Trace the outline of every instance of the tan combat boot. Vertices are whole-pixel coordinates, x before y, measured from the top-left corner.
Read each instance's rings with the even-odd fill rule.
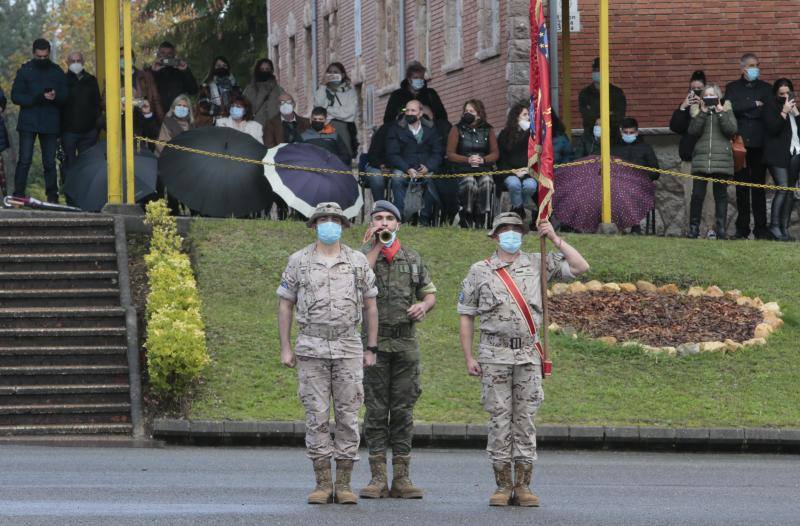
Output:
[[[511,462],[494,462],[493,467],[497,487],[490,499],[489,506],[508,506],[511,500],[513,487]]]
[[[372,478],[367,486],[360,491],[360,498],[373,499],[389,497],[387,475],[386,456],[384,452],[383,454],[370,455],[369,462]]]
[[[335,501],[341,504],[356,504],[358,497],[352,490],[350,485],[353,466],[353,460],[347,459],[336,459],[336,480],[334,485],[335,491]]]
[[[531,482],[533,470],[533,463],[523,462],[516,462],[515,467],[514,503],[520,506],[527,507],[538,507],[540,502],[539,497],[532,492],[529,486]]]
[[[308,496],[308,504],[326,504],[333,501],[333,487],[331,473],[331,468],[330,459],[326,458],[312,461],[316,480],[316,487]]]
[[[388,496],[393,498],[414,499],[419,499],[423,498],[423,490],[414,486],[410,479],[410,455],[395,455],[393,458],[393,477],[392,486]]]

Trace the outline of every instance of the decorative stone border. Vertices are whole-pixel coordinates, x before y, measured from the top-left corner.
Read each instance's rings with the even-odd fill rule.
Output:
[[[556,283],[548,291],[548,297],[566,294],[578,294],[589,292],[620,293],[645,292],[674,295],[684,295],[692,297],[732,298],[739,305],[757,309],[762,313],[763,319],[755,328],[753,338],[740,342],[729,339],[722,341],[688,342],[675,347],[670,346],[656,347],[633,341],[619,342],[614,336],[602,336],[595,339],[609,345],[621,345],[625,347],[639,347],[649,353],[662,353],[671,356],[679,356],[709,352],[733,352],[748,346],[765,345],[767,337],[783,325],[782,313],[777,302],[764,303],[759,297],[746,297],[737,289],[725,291],[714,285],[706,288],[694,286],[683,292],[674,283],[658,286],[646,281],[639,281],[635,283],[603,283],[596,280],[587,282],[574,282],[570,284]],[[552,322],[549,327],[550,331],[565,334],[577,339],[577,333],[572,327],[562,327]]]

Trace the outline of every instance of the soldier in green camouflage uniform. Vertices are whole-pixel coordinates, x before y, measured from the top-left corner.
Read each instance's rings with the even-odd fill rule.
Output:
[[[374,364],[377,339],[377,314],[375,276],[364,255],[338,242],[342,228],[350,224],[336,203],[320,203],[307,225],[316,229],[318,241],[293,254],[290,258],[277,291],[279,298],[279,323],[282,363],[289,367],[298,367],[298,393],[306,414],[306,448],[314,467],[317,486],[307,499],[310,504],[324,504],[335,498],[338,503],[356,504],[357,497],[350,488],[350,480],[354,461],[358,460],[359,435],[358,412],[363,402],[363,368]],[[357,329],[362,317],[362,310],[366,313],[367,351],[363,352]],[[294,307],[299,329],[294,351],[289,340]],[[334,408],[335,424],[335,440],[331,439],[329,419],[332,399]],[[331,456],[336,460],[336,483],[331,483]]]
[[[529,489],[536,452],[534,417],[544,397],[541,385],[541,359],[534,347],[542,320],[540,277],[541,254],[519,251],[525,226],[521,217],[514,213],[498,214],[488,235],[497,241],[498,249],[489,259],[474,264],[463,282],[457,308],[461,318],[461,342],[469,375],[481,376],[482,390],[481,402],[490,416],[487,450],[494,469],[497,488],[490,500],[490,505],[505,506],[512,502],[524,506],[539,506],[539,498]],[[545,221],[539,224],[539,236],[547,236],[560,252],[547,254],[547,278],[567,280],[588,270],[588,264],[578,252],[555,234],[550,224]],[[532,337],[530,330],[513,298],[496,271],[504,267],[531,308],[537,329],[536,339]],[[474,316],[480,316],[480,341],[477,363],[472,355]],[[511,481],[512,461],[515,462],[515,481]]]
[[[372,211],[370,226],[365,235],[365,245],[361,248],[375,272],[378,291],[379,335],[376,365],[365,371],[364,381],[366,414],[364,432],[370,455],[371,481],[360,493],[361,498],[379,498],[389,496],[399,498],[422,498],[423,492],[411,483],[409,469],[413,430],[413,408],[420,394],[420,352],[415,330],[415,326],[435,304],[435,289],[426,266],[417,252],[401,244],[397,236],[401,216],[399,210],[387,201],[377,201]],[[393,454],[393,481],[389,490],[386,469],[386,453],[390,446]],[[381,231],[392,232],[392,239],[385,243],[375,238]]]

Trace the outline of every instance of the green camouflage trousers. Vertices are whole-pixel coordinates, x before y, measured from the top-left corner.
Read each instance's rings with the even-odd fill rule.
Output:
[[[360,439],[358,423],[358,412],[364,401],[363,380],[362,358],[327,359],[298,356],[298,394],[306,413],[305,430],[305,439],[308,456],[313,460],[324,458],[347,459],[358,460],[358,450]],[[333,401],[335,424],[335,439],[331,438],[329,423],[331,400]]]
[[[490,416],[488,435],[487,451],[492,462],[508,462],[512,460],[533,461],[537,459],[534,417],[544,398],[541,382],[540,364],[505,365],[481,363],[482,371],[482,390],[481,403]]]
[[[420,381],[419,350],[394,352],[379,352],[375,365],[366,369],[364,375],[365,404],[366,408],[364,430],[365,437],[370,454],[385,453],[390,446],[394,455],[408,455],[411,451],[413,431],[413,408],[421,393]]]

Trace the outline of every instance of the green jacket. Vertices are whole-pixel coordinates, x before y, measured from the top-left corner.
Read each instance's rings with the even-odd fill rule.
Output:
[[[687,133],[698,137],[692,156],[692,174],[715,174],[732,176],[734,172],[734,162],[731,142],[731,138],[737,133],[737,122],[730,101],[725,101],[722,113],[703,113],[696,104],[691,107],[691,114],[692,118]]]
[[[427,267],[417,252],[402,245],[390,264],[383,255],[379,253],[374,270],[378,291],[377,302],[379,321],[379,350],[388,352],[406,350],[410,343],[416,349],[414,329],[415,324],[407,315],[408,308],[428,294],[435,293],[436,289],[432,281]],[[368,244],[360,248],[365,255],[372,247]]]

